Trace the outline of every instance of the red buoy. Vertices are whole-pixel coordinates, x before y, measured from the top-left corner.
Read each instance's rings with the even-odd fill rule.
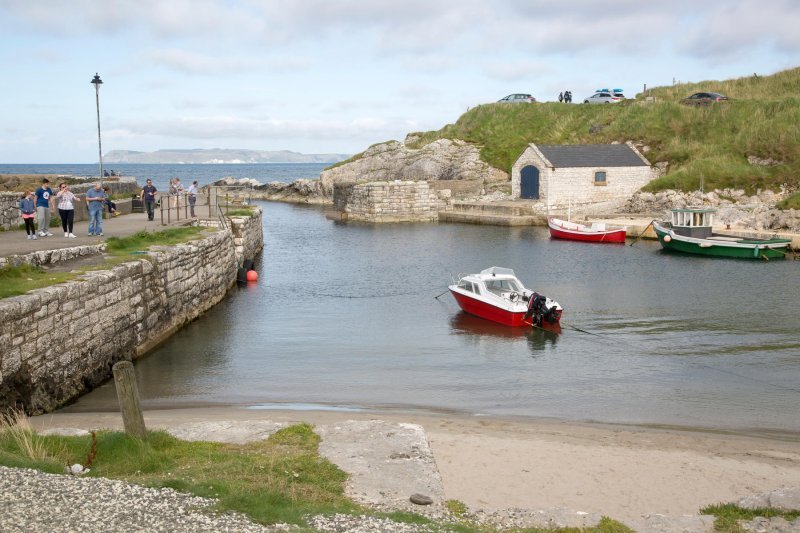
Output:
[[[251,281],[254,282],[258,280],[258,273],[254,270],[248,270],[246,276],[247,281]]]

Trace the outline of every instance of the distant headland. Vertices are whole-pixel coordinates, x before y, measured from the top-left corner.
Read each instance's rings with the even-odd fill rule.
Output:
[[[104,155],[104,162],[109,163],[198,164],[242,164],[265,163],[336,163],[347,159],[352,154],[304,154],[287,150],[273,151],[238,149],[164,149],[151,152],[146,152],[123,150],[113,150]]]

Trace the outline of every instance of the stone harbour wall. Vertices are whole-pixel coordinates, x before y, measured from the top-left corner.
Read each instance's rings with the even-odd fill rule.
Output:
[[[18,206],[22,197],[22,193],[12,192],[0,192],[0,229],[7,230],[17,227],[23,223]]]
[[[135,360],[219,302],[235,282],[237,269],[236,240],[241,239],[242,249],[254,254],[262,247],[261,216],[246,219],[240,226],[238,238],[230,229],[218,231],[200,240],[167,247],[154,247],[145,257],[101,271],[90,271],[73,281],[33,291],[24,295],[0,300],[0,410],[15,407],[22,408],[29,414],[51,411],[87,392],[111,377],[112,365],[121,360]]]
[[[338,184],[334,189],[334,206],[342,215],[342,219],[372,222],[438,222],[439,199],[426,181],[397,181],[391,182],[373,182],[358,184]]]

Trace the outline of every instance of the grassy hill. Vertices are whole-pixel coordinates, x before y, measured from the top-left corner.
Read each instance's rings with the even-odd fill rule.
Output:
[[[462,115],[455,124],[448,125],[437,131],[418,133],[419,139],[410,147],[420,147],[439,138],[460,139],[482,145],[481,157],[493,166],[508,171],[528,143],[552,144],[625,142],[630,139],[650,147],[645,156],[653,163],[665,161],[669,163],[667,175],[647,185],[647,190],[654,191],[670,188],[691,191],[699,188],[702,179],[705,190],[732,187],[754,192],[758,188],[777,190],[784,184],[795,190],[800,189],[800,67],[767,76],[754,76],[724,81],[706,81],[651,89],[648,93],[656,101],[645,101],[644,94],[620,104],[596,105],[550,103],[532,104],[488,104],[479,106]],[[729,96],[732,100],[703,107],[692,107],[680,104],[680,99],[698,91],[715,91]],[[748,155],[775,162],[771,166],[750,165]]]

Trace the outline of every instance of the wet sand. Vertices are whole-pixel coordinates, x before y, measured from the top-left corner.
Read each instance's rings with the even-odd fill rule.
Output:
[[[800,434],[748,435],[706,431],[572,423],[549,420],[509,419],[387,412],[288,411],[247,409],[235,407],[206,407],[151,411],[144,413],[148,428],[167,428],[185,424],[218,421],[306,422],[318,425],[343,423],[348,420],[383,420],[389,422],[418,424],[423,427],[443,483],[445,497],[462,501],[472,509],[497,510],[511,508],[536,509],[565,508],[591,513],[600,513],[618,519],[633,519],[652,512],[670,515],[697,514],[702,507],[713,503],[734,502],[743,497],[776,489],[800,486]],[[31,422],[39,429],[66,427],[89,429],[122,427],[118,413],[58,413],[34,417]],[[356,438],[350,444],[355,454],[371,445]]]

